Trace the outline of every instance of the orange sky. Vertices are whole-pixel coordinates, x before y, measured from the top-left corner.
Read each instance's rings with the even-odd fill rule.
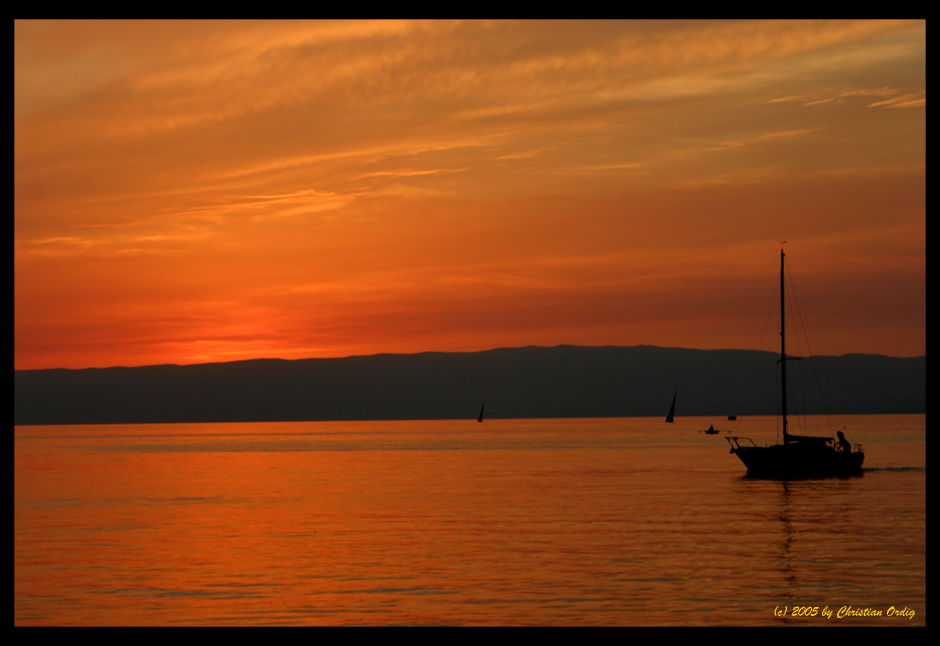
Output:
[[[751,348],[759,346],[777,278],[782,239],[822,352],[912,356],[926,353],[926,21],[525,21],[521,22],[301,21],[16,21],[14,25],[14,345],[15,369],[186,364],[264,357],[299,358],[561,344]]]

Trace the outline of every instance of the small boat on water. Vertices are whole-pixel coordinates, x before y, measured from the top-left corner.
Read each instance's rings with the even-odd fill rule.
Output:
[[[785,253],[781,250],[780,295],[780,324],[781,348],[779,361],[781,373],[781,407],[783,443],[761,447],[748,438],[731,437],[726,438],[731,446],[730,452],[736,455],[746,467],[749,476],[787,479],[792,478],[861,475],[864,452],[861,444],[851,445],[839,430],[837,443],[830,437],[817,437],[791,434],[788,430],[786,384],[786,362],[800,357],[786,357],[784,306],[785,302],[784,267]]]
[[[668,423],[674,423],[674,416],[676,400],[677,391],[675,391],[671,406],[668,414],[665,420]]]
[[[720,431],[714,428],[713,425],[710,425],[709,428],[704,431],[702,431],[706,434],[716,434],[720,432]]]

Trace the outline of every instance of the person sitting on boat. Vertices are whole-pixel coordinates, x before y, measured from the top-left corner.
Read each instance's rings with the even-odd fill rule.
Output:
[[[714,431],[713,425],[710,425],[708,431]]]
[[[847,452],[851,452],[851,445],[849,441],[845,437],[842,431],[837,431],[838,441],[838,446],[840,451]]]

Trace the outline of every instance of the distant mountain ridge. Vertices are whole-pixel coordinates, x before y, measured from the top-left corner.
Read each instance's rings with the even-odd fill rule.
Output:
[[[508,348],[463,353],[384,354],[342,358],[286,360],[264,359],[212,364],[14,371],[14,425],[141,423],[475,418],[484,400],[489,418],[664,416],[667,412],[674,391],[678,391],[676,416],[773,414],[777,412],[777,354],[754,350],[703,350],[649,346],[565,346]],[[906,358],[852,354],[813,358],[826,396],[825,403],[811,394],[819,390],[801,383],[818,380],[808,361],[793,362],[788,371],[796,394],[794,406],[803,413],[926,413],[926,357]]]

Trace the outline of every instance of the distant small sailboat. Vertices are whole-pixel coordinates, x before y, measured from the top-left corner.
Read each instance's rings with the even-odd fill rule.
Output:
[[[668,414],[665,420],[668,423],[674,423],[674,416],[676,400],[677,391],[675,391],[671,406]]]
[[[481,406],[480,412],[478,418],[477,422],[483,422],[483,414],[485,406],[485,401]]]
[[[719,430],[715,429],[714,429],[713,425],[710,425],[708,429],[704,431],[702,431],[706,434],[716,434],[720,432]]]

